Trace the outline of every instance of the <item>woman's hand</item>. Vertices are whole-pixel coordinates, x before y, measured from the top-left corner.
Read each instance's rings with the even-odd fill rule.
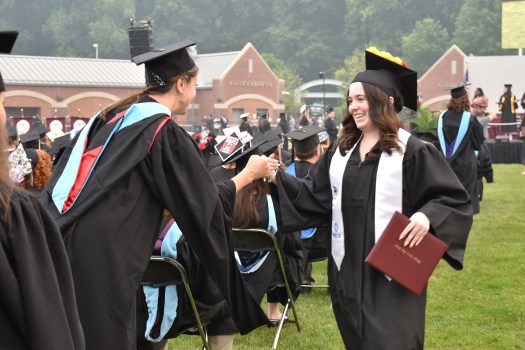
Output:
[[[428,232],[430,226],[430,222],[427,216],[420,212],[415,212],[410,218],[410,222],[400,235],[399,240],[406,238],[403,246],[409,245],[410,248],[417,245],[421,242],[423,238]]]
[[[240,191],[241,189],[255,180],[262,178],[268,179],[275,175],[279,162],[272,157],[261,156],[253,155],[249,159],[247,164],[245,168],[232,179],[236,185],[236,192]]]
[[[278,160],[274,159],[273,155],[269,157],[263,156],[257,156],[255,155],[250,157],[245,169],[249,171],[252,181],[262,178],[268,179],[275,175],[279,164]]]

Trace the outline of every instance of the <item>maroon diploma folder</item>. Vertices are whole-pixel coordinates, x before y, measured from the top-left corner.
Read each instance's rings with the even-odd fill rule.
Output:
[[[427,233],[419,245],[411,248],[403,246],[405,238],[399,241],[399,236],[410,221],[408,217],[396,211],[380,238],[367,257],[365,261],[415,294],[419,296],[429,279],[432,273],[449,246],[430,233]]]

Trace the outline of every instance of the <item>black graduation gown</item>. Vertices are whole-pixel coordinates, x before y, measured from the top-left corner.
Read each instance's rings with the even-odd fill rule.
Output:
[[[242,122],[239,127],[240,132],[244,132],[245,131],[249,133],[249,134],[253,136],[253,132],[251,127],[249,123],[247,122]]]
[[[320,259],[327,256],[327,250],[330,243],[330,235],[331,237],[330,229],[331,223],[326,222],[322,225],[317,227],[315,234],[311,237],[306,239],[302,239],[303,248],[302,252],[303,252],[305,272],[307,268],[306,263],[307,259]],[[300,179],[306,178],[309,174],[313,163],[305,161],[299,160],[295,162],[296,177]]]
[[[324,125],[328,134],[330,141],[330,143],[334,142],[337,138],[338,130],[334,121],[332,118],[328,117],[329,118],[326,118]]]
[[[474,214],[480,213],[478,177],[478,161],[475,152],[480,150],[484,140],[483,131],[483,127],[475,117],[471,115],[467,132],[464,137],[456,152],[448,162],[450,166],[471,197]],[[461,119],[462,113],[449,110],[443,116],[443,132],[447,143],[453,141],[457,136]]]
[[[512,105],[511,96],[501,95],[499,101],[502,118],[501,123],[516,123],[516,114],[515,112],[518,106],[516,99],[514,95],[512,95],[514,101],[514,105]],[[517,128],[516,125],[503,125],[502,130],[506,133],[516,132]]]
[[[172,214],[190,244],[226,300],[241,333],[245,333],[268,321],[259,306],[245,291],[233,257],[231,239],[231,218],[224,206],[232,207],[235,200],[235,184],[231,181],[222,183],[219,189],[213,182],[200,157],[198,147],[186,131],[170,118],[154,138],[161,121],[166,119],[167,115],[154,115],[116,133],[108,144],[76,202],[65,214],[60,214],[51,198],[52,191],[70,156],[77,137],[66,149],[41,197],[45,206],[58,223],[68,252],[74,279],[80,317],[86,338],[87,349],[135,349],[135,306],[136,292],[151,255],[159,230],[162,214],[165,208]],[[105,123],[98,119],[90,139],[89,150],[106,139],[97,140],[97,135],[103,135]],[[242,319],[249,312],[251,317]]]
[[[65,247],[58,227],[40,203],[37,198],[20,190],[15,190],[11,200],[11,228],[7,229],[0,224],[0,349],[56,350],[85,349],[84,339],[78,314],[71,271]]]
[[[335,316],[346,347],[350,349],[423,349],[426,290],[418,297],[394,282],[388,282],[382,274],[363,261],[374,245],[374,235],[375,183],[378,163],[360,164],[358,146],[347,164],[343,177],[342,207],[345,233],[345,255],[339,272],[330,254],[328,266],[330,293]],[[443,257],[454,269],[461,269],[467,239],[472,223],[472,208],[469,196],[437,149],[410,136],[403,162],[403,189],[402,212],[409,217],[417,211],[423,212],[430,220],[430,231],[451,246]],[[310,171],[312,181],[301,181],[279,171],[277,185],[284,229],[291,229],[314,226],[330,218],[332,201],[330,187],[329,169],[333,152],[326,152]]]

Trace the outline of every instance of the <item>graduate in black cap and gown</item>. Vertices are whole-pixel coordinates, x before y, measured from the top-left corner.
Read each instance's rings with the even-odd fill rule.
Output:
[[[480,212],[479,198],[480,194],[478,183],[478,163],[476,151],[480,150],[484,140],[483,131],[483,127],[479,122],[477,118],[470,113],[470,104],[467,92],[463,84],[451,90],[451,98],[447,106],[448,110],[441,113],[438,119],[438,123],[437,132],[441,150],[448,162],[450,166],[471,197],[473,211],[474,215]]]
[[[313,227],[330,220],[332,224],[331,244],[328,265],[329,290],[336,321],[347,349],[424,349],[426,288],[419,297],[364,262],[395,211],[400,211],[412,220],[400,237],[405,245],[416,245],[423,239],[428,230],[450,246],[443,258],[455,269],[462,269],[466,242],[472,223],[472,208],[469,196],[440,153],[434,146],[422,142],[401,128],[401,122],[397,113],[405,106],[416,110],[417,74],[401,64],[400,60],[371,48],[366,51],[366,71],[357,74],[350,86],[347,103],[348,112],[342,123],[342,132],[337,141],[310,170],[310,180],[301,180],[279,171],[271,182],[277,184],[283,229]]]
[[[498,104],[500,113],[502,114],[501,121],[503,123],[516,123],[516,112],[518,105],[516,97],[512,92],[512,84],[504,84],[504,93],[500,97]],[[509,134],[513,132],[517,131],[517,125],[503,125],[502,129],[505,133]]]
[[[84,339],[78,315],[72,276],[67,254],[59,229],[37,198],[15,187],[9,176],[7,162],[8,152],[0,152],[0,332],[0,348],[5,349],[30,350],[47,350],[52,349],[61,350],[84,350]],[[0,148],[5,150],[7,137],[5,127],[6,115],[3,103],[5,87],[0,74]],[[9,53],[16,39],[18,32],[0,32],[0,52]]]
[[[323,153],[323,149],[320,143],[319,133],[326,129],[311,125],[309,125],[295,130],[289,133],[284,135],[292,140],[292,148],[295,160],[286,168],[285,172],[297,178],[302,179],[309,177],[311,167],[316,163]],[[330,237],[330,226],[328,220],[325,224],[301,230],[304,275],[302,285],[311,285],[315,280],[312,275],[312,263],[307,259],[319,259],[327,257],[328,246]],[[307,293],[312,290],[309,288],[303,288],[302,292]]]
[[[201,159],[198,147],[188,133],[171,118],[172,114],[185,114],[196,93],[198,68],[185,48],[196,44],[190,40],[183,41],[133,57],[135,64],[145,64],[147,86],[143,92],[117,102],[97,113],[68,146],[56,166],[52,178],[40,198],[60,227],[72,267],[80,317],[88,350],[113,349],[135,350],[135,303],[137,290],[157,238],[164,209],[169,211],[225,299],[229,309],[241,332],[245,333],[268,321],[256,302],[246,293],[234,260],[230,238],[231,218],[236,192],[256,178],[264,176],[277,166],[272,160],[253,157],[245,171],[217,187],[211,179]],[[251,318],[242,319],[248,311]]]

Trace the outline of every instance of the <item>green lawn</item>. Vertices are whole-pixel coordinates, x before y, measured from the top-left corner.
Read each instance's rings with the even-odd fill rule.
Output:
[[[481,213],[476,216],[469,240],[463,271],[455,271],[442,261],[429,282],[426,327],[426,349],[442,350],[447,349],[525,349],[525,176],[521,175],[522,166],[518,164],[506,165],[494,165],[496,183],[485,185],[485,194],[481,206]],[[299,334],[293,324],[285,325],[277,349],[344,349],[330,305],[330,300],[325,290],[319,289],[298,299],[297,304],[302,330]],[[233,349],[271,349],[275,328],[261,327],[248,335],[235,337]],[[198,336],[182,336],[170,341],[170,349],[199,349],[200,343]],[[326,282],[325,262],[314,264],[314,277],[320,282]]]
[[[525,48],[525,1],[502,2],[502,48]]]

